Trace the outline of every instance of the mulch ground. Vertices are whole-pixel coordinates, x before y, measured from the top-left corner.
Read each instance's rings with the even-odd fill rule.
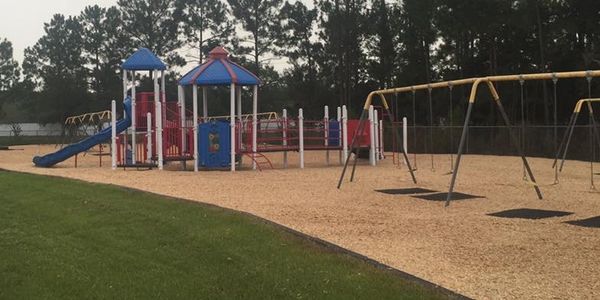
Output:
[[[464,155],[455,189],[465,194],[486,197],[454,202],[447,209],[440,201],[425,201],[413,197],[431,194],[383,194],[376,190],[419,188],[437,192],[444,201],[450,178],[441,171],[450,169],[448,155],[434,156],[437,171],[422,168],[415,172],[419,184],[413,184],[405,166],[401,168],[392,165],[392,159],[383,160],[377,168],[360,161],[354,183],[345,181],[341,189],[335,188],[342,168],[334,158],[327,167],[324,152],[306,152],[306,169],[298,169],[298,153],[289,153],[290,165],[286,171],[282,166],[282,153],[268,154],[276,170],[252,171],[247,160],[241,172],[182,172],[178,163],[171,164],[163,171],[110,170],[108,158],[104,158],[103,168],[98,167],[99,156],[79,156],[79,167],[75,170],[73,160],[68,160],[54,168],[42,169],[32,167],[32,156],[54,151],[53,147],[26,146],[24,151],[11,151],[0,153],[0,168],[79,179],[87,181],[120,185],[176,197],[199,201],[250,213],[338,245],[470,297],[481,299],[600,299],[600,256],[598,250],[600,235],[597,229],[570,225],[565,223],[600,216],[600,193],[589,191],[589,162],[570,161],[561,174],[560,184],[555,185],[551,159],[529,158],[545,200],[538,200],[532,186],[522,181],[522,165],[519,157],[509,157]],[[493,217],[488,214],[524,207],[534,209],[569,212],[574,215],[530,221]],[[430,156],[418,155],[419,163],[429,163]],[[337,158],[337,153],[330,153],[331,157]]]

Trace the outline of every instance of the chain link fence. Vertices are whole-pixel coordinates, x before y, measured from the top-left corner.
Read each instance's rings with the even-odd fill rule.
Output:
[[[408,126],[408,152],[422,154],[426,153],[443,154],[457,153],[463,127],[459,126]],[[465,147],[465,154],[500,155],[507,155],[514,156],[518,155],[517,149],[511,140],[510,132],[508,126],[469,126]],[[567,129],[567,125],[556,127],[556,139],[554,126],[527,126],[523,129],[519,126],[509,127],[523,146],[526,156],[553,158]],[[571,159],[589,161],[593,153],[595,161],[598,161],[600,150],[597,143],[590,135],[591,126],[575,126],[568,152],[567,159]],[[391,126],[386,126],[384,134],[386,151],[393,151],[393,131]],[[401,136],[403,129],[397,127]]]

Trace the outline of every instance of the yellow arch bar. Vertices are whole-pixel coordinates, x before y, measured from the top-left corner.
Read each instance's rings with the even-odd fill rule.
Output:
[[[600,98],[588,98],[584,99],[580,99],[577,103],[574,110],[574,113],[580,113],[582,109],[583,105],[583,104],[588,103],[600,102]],[[592,111],[591,111],[592,113],[594,112]],[[591,110],[591,105],[590,108]]]
[[[471,93],[469,98],[469,102],[474,103],[476,100],[478,86],[482,83],[492,84],[496,82],[525,81],[561,79],[586,78],[591,78],[600,77],[600,70],[592,70],[590,71],[558,72],[556,73],[537,73],[531,74],[509,75],[493,76],[455,80],[425,84],[378,90],[371,92],[368,96],[365,102],[364,109],[367,111],[373,100],[373,96],[378,95],[380,96],[383,102],[383,106],[387,108],[387,103],[383,95],[410,92],[422,90],[445,88],[452,86],[459,86],[472,84]]]

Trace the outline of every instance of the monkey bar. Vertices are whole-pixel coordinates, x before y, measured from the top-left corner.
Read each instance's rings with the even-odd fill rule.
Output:
[[[379,96],[388,117],[389,121],[394,122],[393,117],[389,110],[389,106],[386,99],[386,95],[410,92],[414,93],[419,90],[428,90],[444,88],[451,88],[455,86],[472,85],[466,114],[456,159],[453,169],[449,190],[446,201],[446,207],[450,204],[465,144],[474,103],[476,102],[478,89],[481,84],[485,84],[488,88],[491,95],[501,114],[506,126],[510,128],[511,124],[504,108],[499,94],[493,83],[504,82],[517,81],[521,82],[539,80],[554,80],[563,79],[586,78],[590,83],[592,78],[596,77],[600,77],[600,70],[594,70],[592,71],[582,71],[551,73],[544,73],[513,75],[491,76],[456,80],[410,86],[373,91],[368,95],[364,105],[357,131],[362,131],[369,108],[372,104],[374,96]],[[539,199],[543,198],[522,148],[516,135],[509,129],[512,142],[516,147],[522,159],[524,166]],[[417,182],[405,148],[403,146],[401,150],[414,183]],[[350,155],[346,159],[338,184],[338,189],[341,188],[350,159]],[[350,181],[353,182],[358,157],[355,153],[353,166]],[[352,154],[356,146],[356,141],[354,138],[350,148]],[[396,139],[400,139],[395,131]]]
[[[109,122],[111,119],[111,111],[107,110],[105,111],[95,112],[83,114],[81,115],[68,117],[65,121],[64,125],[73,125],[78,126],[85,123],[104,122]]]

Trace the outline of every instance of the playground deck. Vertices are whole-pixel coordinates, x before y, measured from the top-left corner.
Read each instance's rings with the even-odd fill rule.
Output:
[[[597,252],[600,241],[600,229],[580,227],[564,223],[600,216],[600,194],[589,191],[589,163],[568,161],[558,185],[553,185],[552,160],[532,158],[531,164],[545,197],[543,201],[537,200],[532,187],[520,179],[521,169],[519,158],[491,156],[464,156],[456,192],[486,197],[456,201],[446,210],[441,202],[418,199],[409,195],[391,195],[374,191],[418,187],[443,192],[448,189],[449,156],[435,156],[436,170],[432,172],[428,155],[419,156],[417,176],[419,186],[413,185],[405,168],[400,170],[391,164],[391,157],[376,168],[360,165],[356,183],[346,183],[341,191],[334,189],[341,169],[338,165],[324,167],[324,152],[310,152],[306,154],[306,170],[295,169],[298,163],[297,153],[289,153],[290,170],[281,170],[282,153],[268,154],[276,169],[262,172],[205,172],[197,174],[186,172],[118,170],[113,172],[108,167],[98,168],[96,155],[79,156],[78,169],[73,168],[72,159],[48,169],[34,168],[31,164],[31,156],[51,151],[53,147],[26,146],[24,151],[3,152],[0,156],[0,168],[19,171],[68,177],[94,182],[116,184],[162,194],[190,199],[248,212],[334,243],[455,291],[476,298],[600,298],[600,257]],[[574,214],[561,217],[534,220],[499,218],[487,214],[521,208],[566,211]],[[331,152],[332,163],[337,161],[337,152]]]

